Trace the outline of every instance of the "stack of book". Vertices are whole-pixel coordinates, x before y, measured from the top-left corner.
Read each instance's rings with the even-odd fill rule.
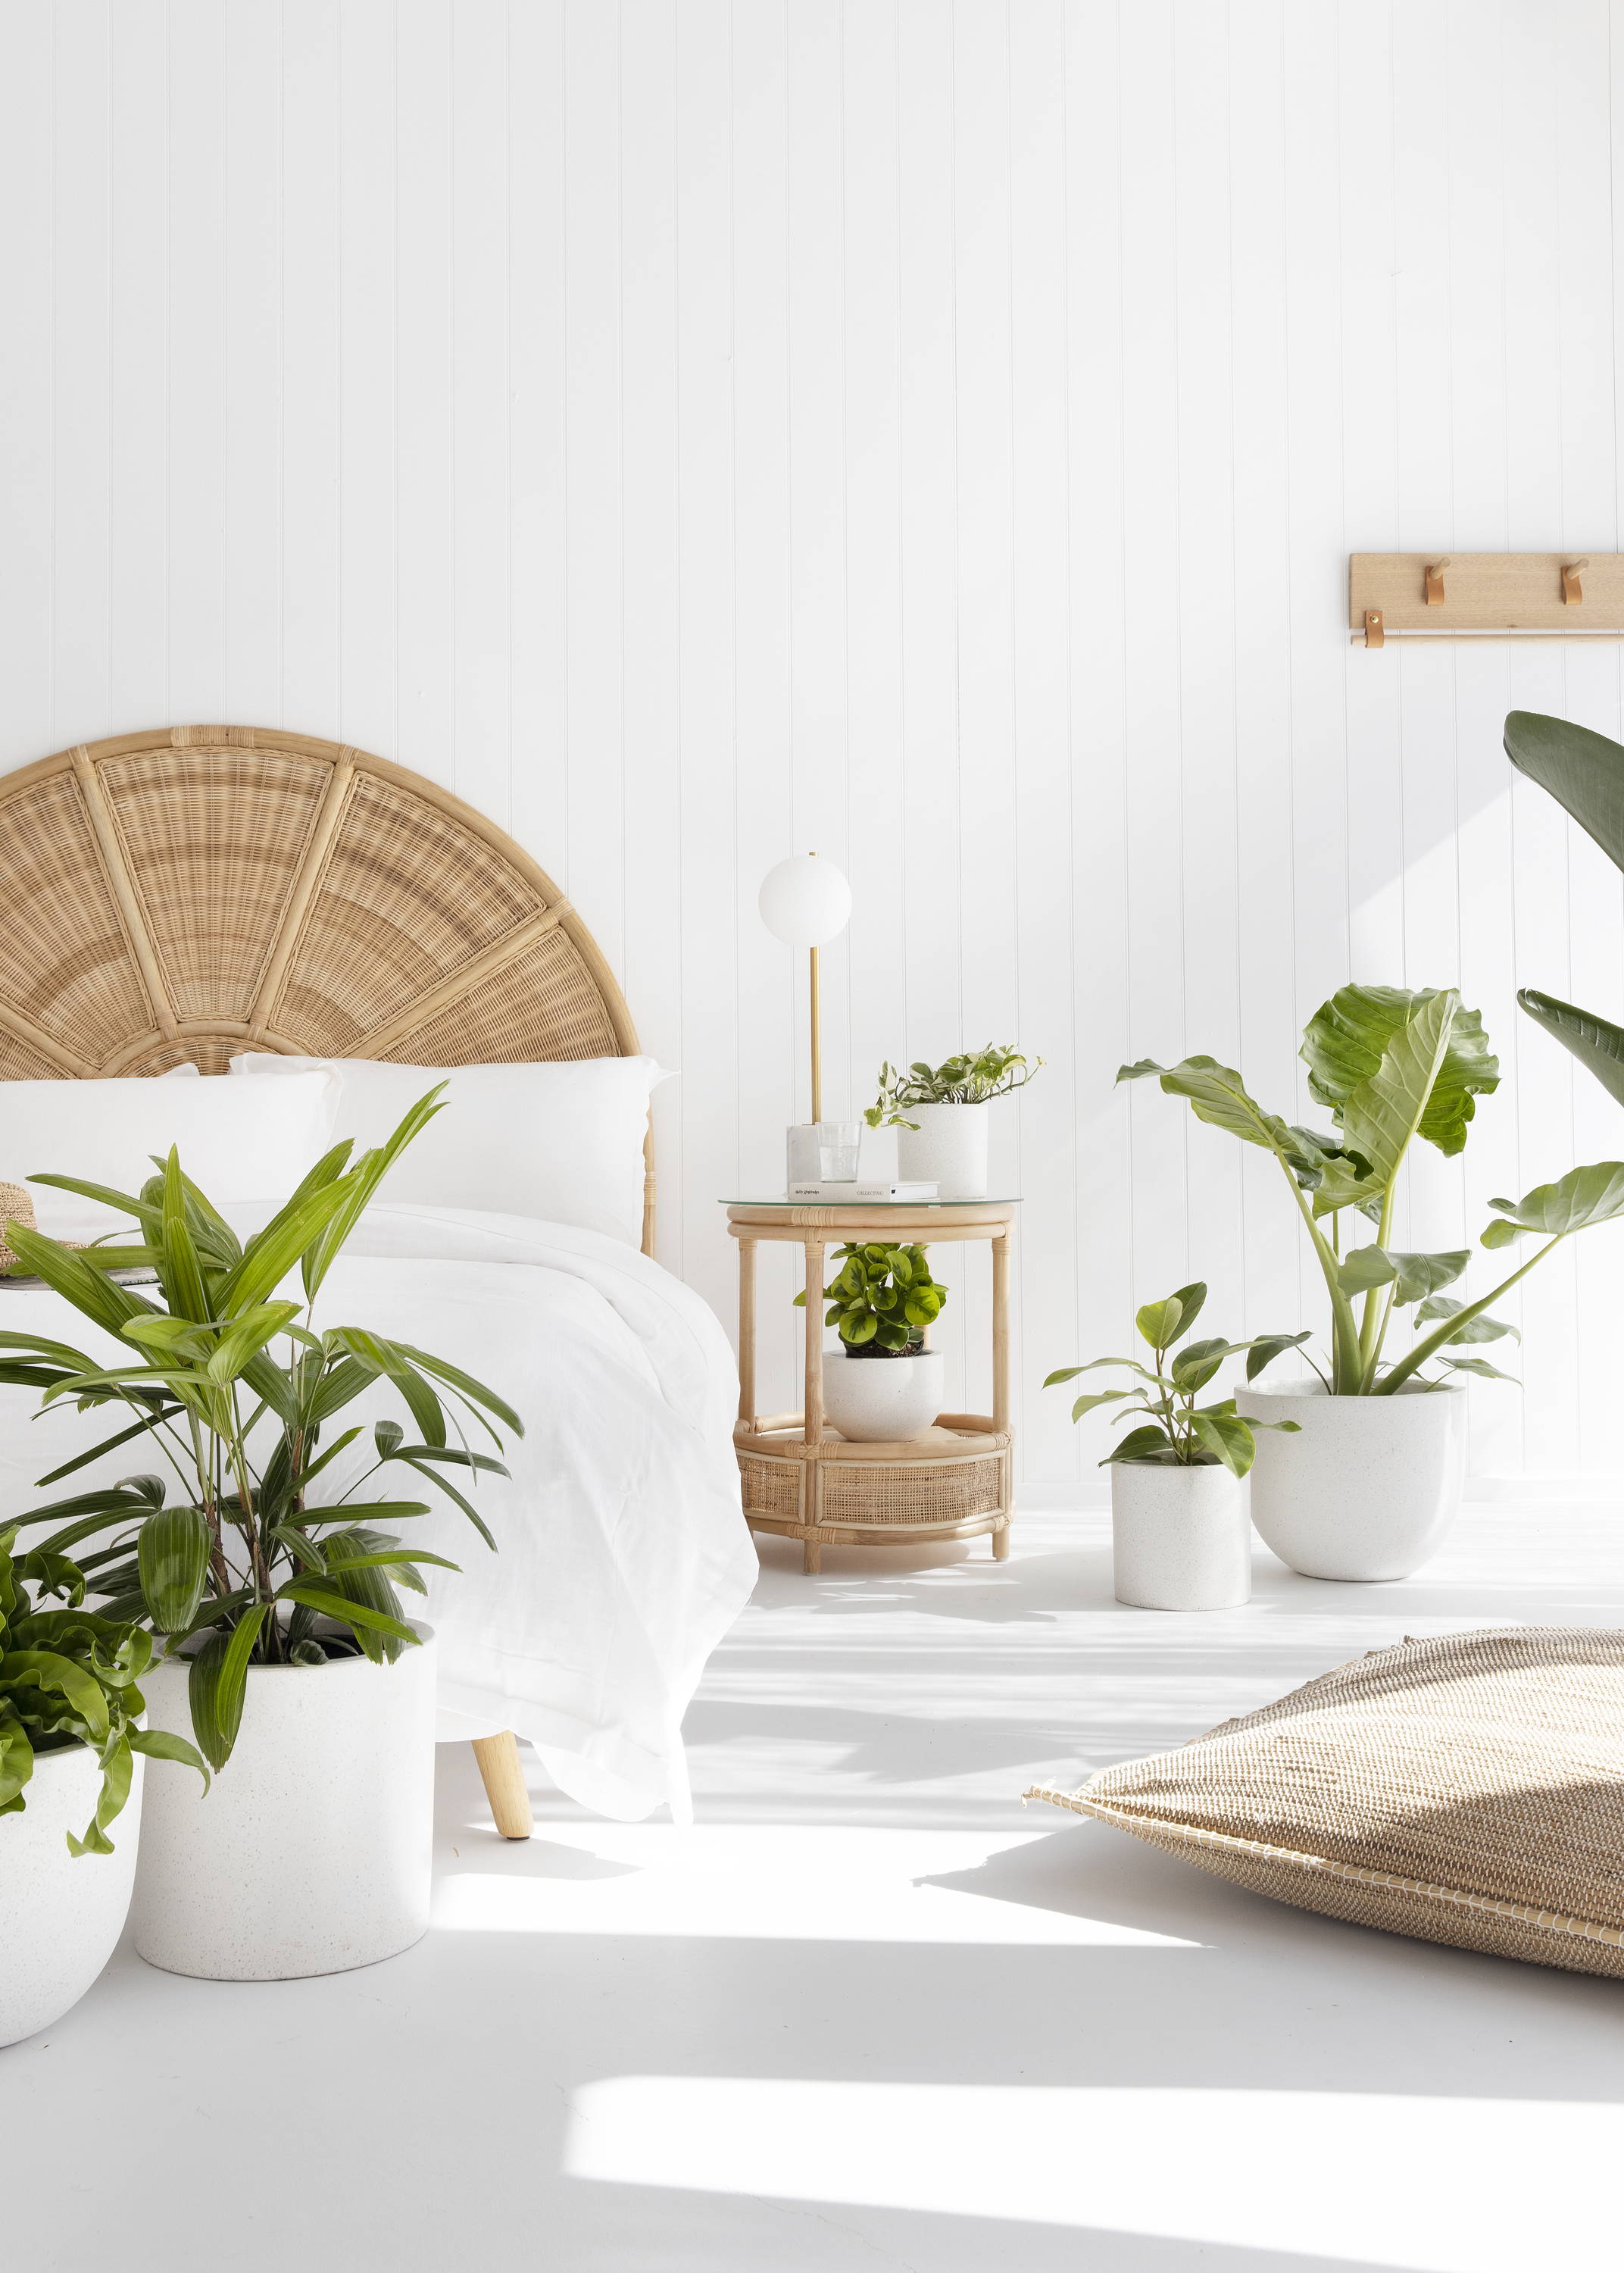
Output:
[[[791,1181],[786,1197],[791,1201],[829,1205],[885,1203],[933,1203],[939,1199],[939,1184],[934,1181],[864,1180],[834,1182],[812,1179]]]

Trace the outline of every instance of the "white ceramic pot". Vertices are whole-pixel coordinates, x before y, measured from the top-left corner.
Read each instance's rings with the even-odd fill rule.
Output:
[[[917,1129],[898,1128],[899,1174],[904,1181],[926,1180],[937,1182],[941,1200],[977,1200],[988,1197],[988,1104],[935,1103],[903,1107],[906,1120],[918,1124]]]
[[[1246,1391],[1241,1409],[1261,1420],[1298,1422],[1298,1435],[1259,1431],[1251,1481],[1251,1519],[1267,1544],[1284,1563],[1306,1576],[1347,1581],[1383,1581],[1408,1577],[1435,1552],[1457,1512],[1464,1475],[1466,1398],[1461,1389],[1403,1389],[1392,1397],[1332,1398],[1315,1382],[1299,1382],[1278,1392]]]
[[[1243,1605],[1251,1597],[1250,1534],[1241,1482],[1225,1467],[1121,1463],[1111,1468],[1114,1591],[1117,1600],[1133,1607],[1174,1611],[1211,1610]]]
[[[130,1797],[108,1832],[116,1849],[111,1855],[71,1855],[66,1834],[82,1835],[94,1814],[101,1782],[100,1764],[87,1746],[78,1744],[36,1756],[22,1812],[0,1817],[0,2047],[47,2028],[78,2002],[98,1977],[118,1941],[130,1905],[138,1841],[145,1759],[135,1755]]]
[[[429,1920],[433,1807],[436,1654],[431,1632],[419,1627],[424,1641],[381,1668],[357,1655],[318,1667],[251,1667],[240,1732],[231,1757],[205,1797],[197,1776],[153,1778],[142,1831],[133,1907],[134,1943],[142,1958],[169,1971],[223,1980],[282,1979],[344,1970],[397,1954],[422,1937]],[[176,1662],[155,1668],[143,1681],[150,1724],[191,1736],[184,1667]]]
[[[860,1442],[909,1442],[921,1436],[932,1425],[942,1405],[944,1392],[943,1354],[933,1349],[879,1360],[847,1356],[842,1349],[826,1349],[823,1371],[825,1414],[843,1437]]]

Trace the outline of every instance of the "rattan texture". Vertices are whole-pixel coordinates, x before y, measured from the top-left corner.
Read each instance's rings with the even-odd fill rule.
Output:
[[[1338,1668],[1262,1710],[1222,1725],[1178,1750],[1105,1769],[1072,1794],[1036,1787],[1026,1796],[1095,1816],[1262,1894],[1359,1924],[1569,1969],[1624,1977],[1624,1632],[1510,1627],[1404,1642]]]
[[[623,996],[587,930],[558,889],[510,836],[436,784],[351,746],[269,730],[200,724],[131,734],[64,751],[0,780],[0,840],[5,844],[8,923],[0,966],[0,1079],[157,1075],[186,1060],[215,1075],[242,1049],[445,1066],[628,1055],[639,1046]]]

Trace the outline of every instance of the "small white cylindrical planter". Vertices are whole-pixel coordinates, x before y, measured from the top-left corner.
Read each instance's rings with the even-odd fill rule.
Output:
[[[902,1107],[904,1118],[917,1128],[898,1128],[899,1175],[905,1181],[935,1181],[942,1201],[979,1200],[987,1197],[989,1104],[934,1103]]]
[[[1250,1598],[1250,1536],[1241,1482],[1224,1466],[1179,1466],[1125,1461],[1111,1467],[1113,1576],[1115,1598],[1128,1606],[1170,1611],[1212,1610],[1244,1605]]]
[[[1381,1582],[1409,1577],[1436,1551],[1458,1512],[1464,1475],[1466,1398],[1460,1389],[1404,1388],[1390,1397],[1329,1397],[1318,1383],[1298,1382],[1282,1391],[1246,1390],[1241,1409],[1261,1421],[1294,1420],[1297,1434],[1260,1430],[1251,1479],[1251,1519],[1266,1543],[1281,1559],[1303,1575],[1341,1581]]]
[[[223,1980],[281,1979],[344,1970],[392,1956],[418,1940],[429,1924],[434,1782],[435,1649],[431,1632],[419,1627],[423,1641],[381,1668],[357,1655],[318,1667],[251,1667],[240,1731],[231,1757],[205,1797],[198,1777],[153,1777],[142,1834],[133,1907],[134,1943],[142,1958],[169,1971]],[[191,1737],[185,1667],[177,1661],[155,1669],[143,1682],[150,1724]]]
[[[909,1442],[930,1429],[941,1408],[944,1393],[943,1354],[933,1349],[886,1358],[849,1358],[842,1349],[825,1351],[823,1373],[826,1416],[845,1438],[863,1442]]]
[[[67,1834],[81,1837],[94,1814],[101,1785],[100,1764],[86,1745],[38,1754],[25,1792],[25,1811],[0,1817],[0,2046],[14,2043],[51,2024],[76,2004],[96,1980],[117,1944],[129,1909],[136,1864],[146,1761],[136,1755],[130,1798],[109,1830],[115,1852],[73,1857],[67,1847]]]

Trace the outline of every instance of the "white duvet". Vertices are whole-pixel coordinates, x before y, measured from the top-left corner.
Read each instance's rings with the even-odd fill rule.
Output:
[[[442,1737],[511,1728],[533,1743],[557,1783],[589,1809],[633,1820],[667,1802],[679,1820],[690,1812],[679,1724],[707,1656],[747,1599],[759,1567],[741,1511],[731,1435],[737,1380],[721,1325],[698,1295],[633,1249],[594,1232],[475,1211],[377,1204],[350,1239],[321,1291],[316,1325],[359,1324],[447,1358],[505,1395],[527,1424],[504,1453],[513,1478],[482,1477],[475,1501],[499,1545],[494,1555],[449,1502],[402,1527],[415,1543],[453,1557],[462,1574],[430,1571],[426,1615],[438,1635]],[[140,1441],[41,1494],[34,1480],[116,1425],[109,1410],[34,1417],[35,1391],[0,1386],[0,1520],[134,1469],[161,1467]],[[0,1287],[0,1327],[50,1335],[101,1354],[109,1339],[45,1288]],[[363,1465],[370,1430],[324,1474],[320,1497],[337,1498]],[[346,1410],[341,1422],[408,1415],[385,1384]],[[270,1211],[226,1210],[244,1234]],[[397,1496],[439,1498],[412,1476]]]

